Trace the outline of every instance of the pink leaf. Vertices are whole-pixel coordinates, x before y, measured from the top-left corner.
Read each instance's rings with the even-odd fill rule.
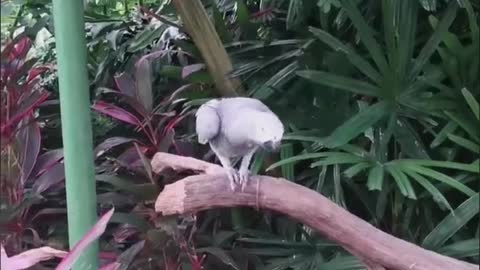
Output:
[[[39,105],[48,98],[49,94],[48,92],[44,92],[34,91],[30,96],[23,100],[20,106],[6,122],[2,122],[1,126],[2,132],[11,126],[15,126],[19,121],[28,115]]]
[[[93,109],[101,113],[109,116],[121,121],[137,126],[141,126],[141,123],[139,119],[129,112],[119,107],[105,102],[99,101],[98,101],[93,105]]]
[[[33,68],[28,72],[27,81],[28,82],[37,77],[46,71],[52,70],[53,69],[53,65],[43,65],[41,66],[40,66]]]
[[[29,250],[13,256],[8,258],[3,246],[0,246],[1,250],[1,269],[16,270],[25,269],[30,267],[42,261],[49,260],[53,258],[58,257],[62,258],[66,256],[67,252],[51,248],[47,246],[39,248]]]
[[[139,155],[135,146],[132,146],[123,152],[117,159],[121,166],[123,166],[129,169],[133,169],[136,167],[142,167],[142,164],[141,159]],[[147,153],[145,152],[149,149],[147,147],[139,146],[140,149],[142,153]]]
[[[125,95],[131,97],[135,97],[135,82],[131,75],[127,73],[124,72],[120,74],[115,76],[114,79],[116,85],[119,91]]]
[[[116,260],[118,256],[117,255],[115,252],[100,252],[99,255],[99,259],[102,260],[108,260],[113,261],[111,260]]]
[[[38,122],[34,121],[29,124],[25,127],[20,130],[17,137],[19,140],[22,151],[21,156],[21,161],[22,175],[21,180],[22,186],[30,175],[32,171],[37,160],[38,155],[40,151],[41,137],[40,128]]]
[[[105,213],[89,231],[85,234],[81,240],[77,242],[73,248],[68,254],[60,263],[55,269],[58,270],[69,270],[81,254],[86,247],[92,242],[97,239],[100,235],[104,233],[105,230],[110,219],[114,212],[114,207],[112,209]]]
[[[268,8],[261,10],[252,14],[251,13],[250,19],[254,22],[264,22],[272,20],[275,16],[273,8]]]
[[[67,210],[64,208],[44,208],[36,213],[31,219],[32,224],[34,220],[41,216],[48,215],[65,215],[67,214]],[[51,216],[50,218],[52,218]]]
[[[45,172],[49,169],[55,164],[62,160],[63,158],[63,149],[55,149],[44,153],[38,157],[36,164],[31,173],[32,177],[37,177]]]
[[[113,94],[119,96],[132,108],[143,117],[146,118],[149,114],[144,108],[142,104],[138,101],[136,96],[134,92],[133,96],[132,96],[123,92],[113,89],[105,88],[101,88],[102,92],[102,93],[109,94]]]
[[[50,188],[50,187],[55,185],[63,181],[65,177],[64,164],[62,163],[57,163],[54,165],[37,179],[36,178],[35,182],[32,187],[33,192],[37,194],[39,194]]]
[[[181,75],[182,79],[184,79],[190,75],[205,68],[205,65],[203,64],[191,64],[193,65],[184,66],[182,69]]]
[[[144,110],[149,112],[153,109],[152,78],[152,74],[150,60],[149,62],[148,58],[142,57],[135,64],[135,73],[136,95],[137,99],[141,104]]]
[[[14,46],[9,55],[9,59],[24,59],[31,47],[32,43],[29,37],[25,36],[24,36],[14,44]]]
[[[114,262],[103,266],[100,268],[98,269],[101,270],[117,270],[121,265],[121,264],[117,262]]]
[[[122,137],[111,137],[109,138],[108,138],[97,146],[94,151],[94,156],[97,157],[101,155],[105,152],[116,146],[129,142],[134,141],[134,139]]]
[[[138,233],[138,229],[133,225],[127,224],[121,224],[113,233],[113,238],[116,243],[123,243],[129,238],[134,235]]]

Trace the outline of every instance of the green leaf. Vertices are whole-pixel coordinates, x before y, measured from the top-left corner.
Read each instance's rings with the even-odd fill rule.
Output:
[[[370,106],[357,114],[348,120],[340,126],[334,130],[330,136],[326,139],[324,143],[326,147],[333,148],[344,145],[357,136],[362,133],[367,129],[371,127],[385,116],[388,112],[388,107],[386,102],[382,101]]]
[[[451,211],[454,211],[448,201],[443,195],[429,180],[422,176],[414,172],[409,170],[405,170],[404,172],[408,175],[414,179],[428,191],[432,196],[434,201],[441,205],[443,207],[445,207]]]
[[[259,50],[271,49],[271,47],[280,46],[292,46],[297,47],[302,46],[300,45],[306,41],[303,39],[284,39],[280,40],[276,40],[266,43],[264,41],[252,40],[234,42],[223,45],[228,49],[231,47],[250,45],[230,52],[229,53],[230,56],[234,56],[238,57],[241,53],[247,53],[252,54],[255,50]]]
[[[288,81],[295,76],[295,72],[296,72],[299,66],[298,61],[294,61],[283,68],[274,75],[268,79],[265,83],[261,85],[257,88],[253,89],[250,95],[253,97],[261,100],[270,97],[274,93],[273,88],[277,88],[280,85]]]
[[[293,255],[297,253],[297,249],[281,248],[275,248],[269,247],[267,248],[242,248],[243,250],[249,254],[259,256],[265,256],[282,257],[289,256]]]
[[[362,162],[354,165],[345,170],[343,173],[346,177],[351,178],[355,176],[362,171],[366,169],[371,167],[371,164],[367,162]]]
[[[244,25],[249,24],[250,17],[249,14],[248,10],[243,0],[237,0],[236,2],[235,0],[235,4],[237,19],[237,23],[238,21],[239,25]]]
[[[271,170],[280,166],[282,166],[290,163],[294,163],[299,161],[311,159],[315,159],[327,156],[329,152],[323,152],[319,153],[311,153],[294,156],[286,159],[281,160],[269,166],[266,170],[267,171]]]
[[[416,43],[415,42],[416,29],[418,24],[417,20],[418,14],[418,5],[416,0],[407,0],[403,1],[393,1],[400,6],[401,11],[399,16],[398,29],[398,33],[396,33],[398,41],[398,68],[400,71],[397,78],[404,78],[405,74],[408,72],[408,68],[410,65]]]
[[[469,91],[465,88],[464,87],[461,91],[467,102],[469,106],[478,121],[480,118],[480,113],[479,104],[475,99],[471,92]]]
[[[300,241],[302,242],[294,241],[290,241],[282,238],[280,239],[270,238],[272,239],[260,238],[241,237],[236,239],[236,241],[241,242],[252,244],[263,245],[270,245],[281,246],[285,248],[289,247],[292,248],[297,248],[301,247],[305,248],[312,247],[311,243],[306,241]],[[326,247],[324,246],[335,246],[335,244],[324,244],[320,246]]]
[[[437,167],[461,170],[476,173],[480,173],[479,160],[477,160],[469,164],[455,162],[445,161],[428,160],[418,159],[399,159],[399,160],[392,161],[394,162],[403,165],[409,166],[410,165],[414,165],[430,167]]]
[[[229,242],[226,242],[230,240],[238,234],[236,231],[228,231],[220,230],[222,231],[215,232],[213,236],[213,242],[215,246],[220,246]],[[237,238],[236,241],[238,241]]]
[[[331,165],[342,164],[355,163],[364,162],[365,160],[364,158],[354,155],[347,153],[331,153],[325,158],[319,161],[315,162],[310,165],[311,168],[315,167]]]
[[[352,79],[348,77],[336,75],[328,72],[308,70],[303,70],[301,71],[297,71],[296,74],[301,77],[310,80],[315,83],[330,87],[339,89],[349,91],[353,93],[371,96],[379,96],[380,91],[379,88],[366,82],[358,80]]]
[[[327,32],[321,29],[313,27],[309,27],[310,32],[311,32],[320,40],[325,43],[329,46],[334,50],[343,52],[347,57],[348,60],[361,72],[372,80],[378,84],[380,84],[382,79],[381,75],[372,67],[368,61],[367,61],[357,53],[349,46],[345,45],[339,40]]]
[[[480,142],[480,133],[477,126],[474,126],[478,123],[473,123],[467,120],[464,115],[459,114],[450,112],[445,112],[446,115],[455,122],[463,129],[476,141]]]
[[[266,154],[264,151],[258,151],[255,155],[253,159],[252,163],[250,167],[250,170],[253,175],[257,175],[261,169],[262,165],[263,165]]]
[[[289,163],[281,166],[282,174],[284,178],[290,180],[290,181],[294,181],[295,177],[294,172],[294,165],[293,163]],[[293,156],[293,145],[289,143],[287,144],[282,145],[280,152],[280,158],[283,160],[289,158]]]
[[[100,174],[95,176],[97,181],[108,183],[112,185],[116,188],[129,194],[133,194],[140,199],[145,200],[154,200],[158,195],[160,191],[157,185],[150,183],[134,184],[134,182],[128,180],[123,177],[116,175],[104,174]]]
[[[295,254],[295,256],[290,256],[286,258],[278,258],[272,259],[270,260],[268,265],[265,267],[260,268],[260,270],[284,270],[291,269],[291,267],[297,267],[303,265],[310,260],[311,260],[312,255],[310,254],[305,254],[301,253],[303,254]]]
[[[390,200],[390,194],[391,194],[394,187],[394,185],[387,181],[385,182],[384,182],[380,192],[377,199],[376,208],[375,210],[376,214],[377,222],[380,222],[384,218],[386,209],[389,205],[390,203],[389,198]]]
[[[480,247],[479,243],[480,239],[478,238],[472,238],[474,239],[470,239],[461,241],[457,241],[452,244],[443,247],[438,250],[438,252],[444,255],[455,258],[461,259],[469,257],[478,257],[480,254]]]
[[[380,71],[385,74],[389,69],[387,62],[380,45],[376,42],[375,37],[374,39],[375,34],[374,30],[370,27],[362,16],[356,5],[355,1],[341,1],[342,6],[344,10],[347,14],[355,26],[357,30],[361,40],[372,57]]]
[[[396,41],[396,31],[398,31],[398,16],[393,15],[398,12],[398,4],[396,3],[394,4],[392,0],[385,0],[381,1],[382,7],[383,22],[385,39],[387,53],[390,65],[394,67],[398,65],[398,53]]]
[[[347,207],[345,202],[343,188],[341,183],[340,170],[338,163],[334,165],[333,170],[333,186],[334,190],[333,197],[333,201],[338,205],[344,208],[346,208]]]
[[[397,119],[395,122],[395,126],[393,130],[394,135],[401,147],[402,152],[403,152],[408,156],[413,158],[417,158],[430,159],[430,158],[419,136],[415,130],[409,123],[409,122],[403,119]]]
[[[127,52],[134,53],[143,49],[152,44],[152,42],[156,39],[160,38],[164,31],[167,27],[167,25],[160,25],[162,26],[156,28],[150,27],[148,27],[144,30],[140,32],[132,39],[127,48]]]
[[[412,199],[416,199],[416,195],[414,190],[407,176],[399,169],[394,166],[388,165],[390,166],[386,166],[387,171],[391,174],[394,179],[401,193],[405,196]]]
[[[282,140],[287,140],[300,141],[304,141],[316,143],[320,143],[320,145],[323,141],[323,139],[318,137],[311,136],[295,135],[288,135],[288,134],[283,136]]]
[[[383,166],[379,165],[377,165],[373,167],[369,170],[367,185],[369,190],[382,190],[383,183],[384,177],[384,170]]]
[[[302,15],[302,11],[303,1],[295,0],[290,0],[286,19],[286,30],[290,30],[295,26],[303,19],[301,13]]]
[[[139,231],[146,232],[152,228],[148,222],[138,215],[134,213],[123,213],[117,212],[112,215],[112,216],[109,223],[129,224],[135,226]]]
[[[450,26],[456,17],[456,13],[458,8],[456,1],[450,1],[449,5],[445,9],[445,14],[440,22],[436,28],[434,32],[421,50],[418,56],[415,60],[413,66],[410,70],[409,75],[409,81],[412,81],[421,71],[434,52],[436,51],[439,44],[442,40],[445,33],[447,33]]]
[[[198,248],[196,251],[199,253],[209,253],[213,255],[219,259],[224,263],[228,265],[237,270],[240,270],[239,266],[236,263],[232,258],[231,256],[226,253],[223,249],[215,247],[206,247],[202,248]]]
[[[361,270],[365,269],[365,265],[357,258],[353,256],[350,256],[340,255],[329,261],[324,263],[322,263],[315,268],[311,268],[313,269],[338,270]],[[308,269],[310,268],[306,268],[304,269]]]
[[[451,121],[449,121],[440,131],[436,136],[435,139],[431,142],[430,147],[433,148],[437,147],[438,146],[446,140],[449,133],[453,133],[458,126],[455,122]]]
[[[212,16],[212,17],[215,29],[219,36],[222,42],[229,42],[232,40],[231,33],[227,28],[225,19],[224,18],[223,14],[219,10],[216,4],[212,5],[211,4]]]
[[[444,218],[424,239],[422,243],[422,247],[433,250],[437,250],[453,236],[458,231],[468,222],[476,215],[479,213],[480,200],[479,199],[479,193],[474,193],[471,197],[466,200],[458,207],[451,213]]]
[[[418,1],[420,2],[423,8],[427,11],[433,12],[437,10],[437,4],[438,0],[422,0]]]
[[[145,240],[141,240],[128,248],[118,256],[117,260],[121,265],[116,269],[119,270],[127,270],[131,264],[137,254],[144,248]]]
[[[448,139],[463,147],[468,150],[472,151],[475,153],[480,153],[480,145],[475,143],[474,142],[459,136],[457,136],[453,134],[448,134]]]
[[[423,167],[419,165],[413,164],[408,164],[407,169],[409,169],[422,175],[428,176],[435,180],[440,181],[462,192],[468,196],[471,196],[475,194],[475,191],[454,179],[446,175],[431,169]]]

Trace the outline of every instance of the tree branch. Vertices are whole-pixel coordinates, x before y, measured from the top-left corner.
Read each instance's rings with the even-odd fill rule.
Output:
[[[230,190],[229,183],[220,166],[192,158],[183,157],[165,153],[156,153],[151,164],[153,169],[157,174],[167,168],[178,170],[193,170],[204,174],[189,176],[175,183],[166,186],[157,198],[154,209],[164,215],[183,214],[221,207],[249,206],[262,208],[280,212],[310,227],[336,242],[363,261],[368,262],[370,269],[415,270],[444,270],[448,269],[463,270],[478,270],[478,266],[452,258],[427,250],[386,233],[350,213],[317,192],[283,179],[264,176],[252,176],[244,192],[238,191],[234,192]]]
[[[174,0],[173,3],[182,20],[184,27],[200,52],[213,79],[218,92],[222,96],[237,96],[246,94],[241,82],[238,78],[230,78],[228,75],[233,69],[231,61],[218,34],[203,5],[201,0],[191,0],[187,1],[181,0]]]

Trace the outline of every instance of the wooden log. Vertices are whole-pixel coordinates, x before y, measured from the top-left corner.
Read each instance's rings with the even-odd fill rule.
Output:
[[[155,210],[163,215],[185,214],[214,208],[225,207],[247,206],[276,211],[284,214],[299,222],[311,227],[337,243],[366,263],[369,269],[416,270],[478,270],[478,266],[430,251],[381,231],[370,224],[345,210],[317,192],[284,179],[265,176],[252,176],[244,191],[231,191],[228,181],[222,167],[204,161],[163,153],[157,153],[152,160],[152,168],[157,174],[168,167],[177,170],[192,170],[203,174],[190,176],[165,187],[158,197],[155,204]]]

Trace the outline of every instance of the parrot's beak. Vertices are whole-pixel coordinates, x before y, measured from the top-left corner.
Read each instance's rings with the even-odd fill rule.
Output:
[[[268,141],[263,144],[263,148],[267,150],[268,151],[273,152],[277,152],[279,150],[280,146],[280,141],[277,142],[273,141]]]

